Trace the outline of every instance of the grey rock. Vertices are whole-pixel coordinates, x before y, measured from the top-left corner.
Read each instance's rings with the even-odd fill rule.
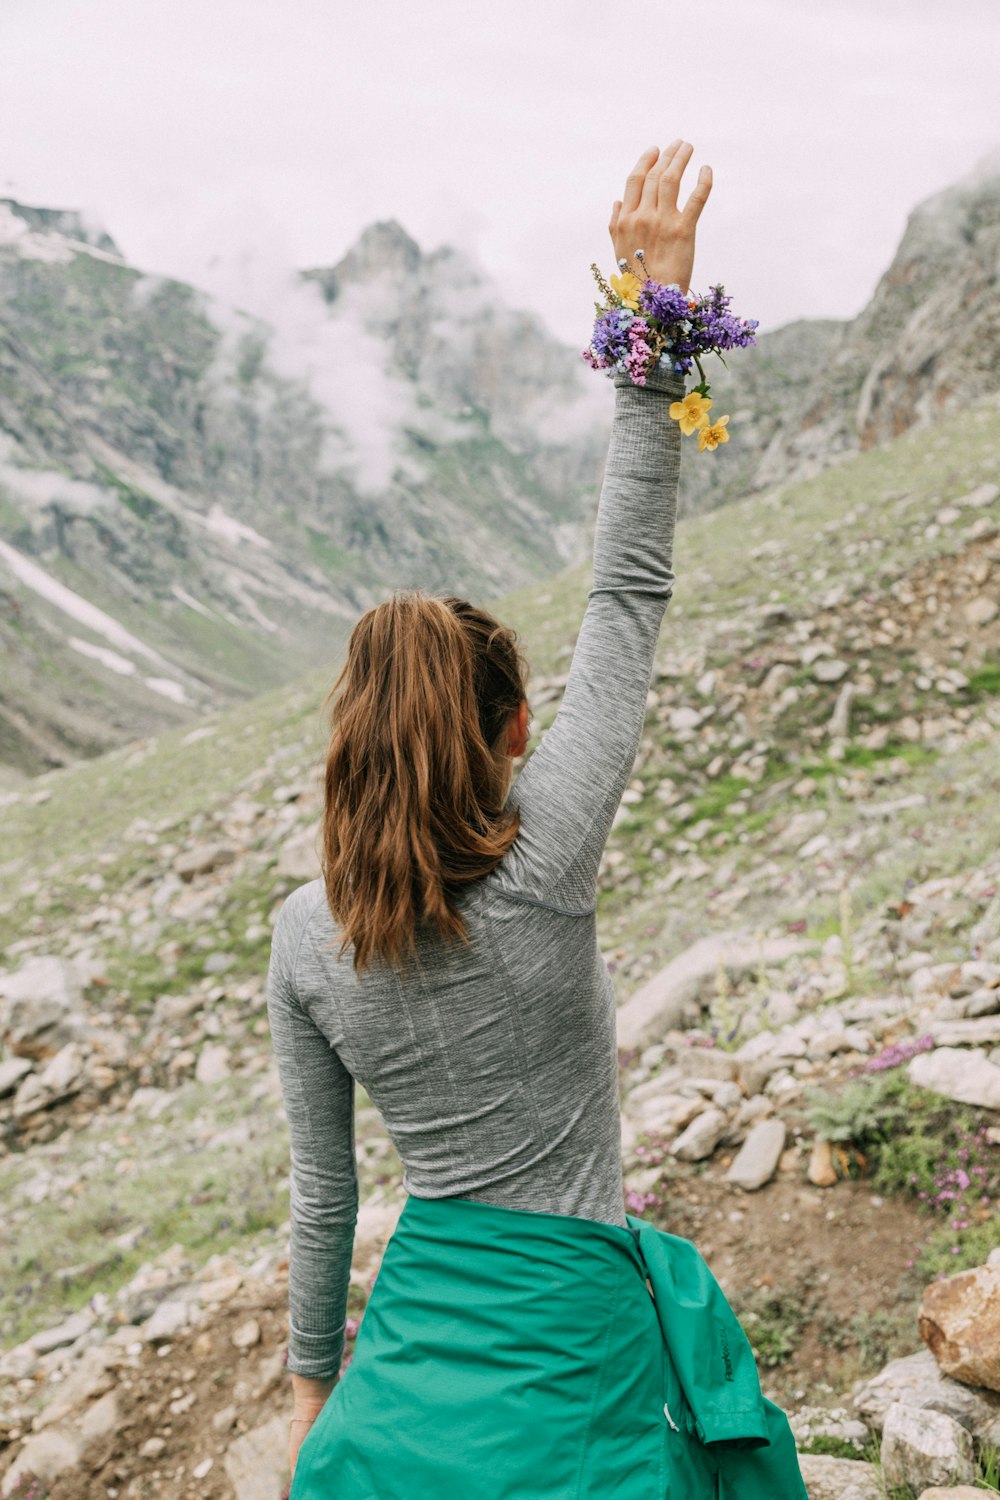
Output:
[[[12,1093],[26,1074],[32,1071],[34,1064],[30,1059],[21,1057],[12,1057],[0,1063],[0,1098]]]
[[[94,1316],[87,1312],[79,1312],[72,1315],[60,1324],[51,1328],[40,1330],[30,1337],[29,1342],[38,1353],[44,1353],[71,1344],[90,1331],[95,1321]]]
[[[200,1083],[211,1084],[219,1082],[230,1076],[229,1051],[225,1045],[208,1045],[203,1047],[199,1053],[195,1071],[196,1080]]]
[[[776,697],[792,678],[793,674],[792,668],[788,664],[782,663],[776,663],[768,671],[761,685],[760,690],[765,697],[771,698]]]
[[[78,1423],[79,1434],[85,1444],[116,1430],[119,1424],[121,1416],[120,1405],[117,1390],[111,1389],[96,1401],[89,1405],[79,1414]]]
[[[35,1430],[65,1421],[68,1417],[75,1416],[79,1408],[89,1402],[97,1403],[98,1399],[111,1390],[116,1382],[112,1369],[117,1356],[113,1343],[87,1345],[65,1377],[54,1389],[53,1393],[34,1420]]]
[[[835,738],[847,738],[850,733],[850,711],[852,702],[858,691],[854,684],[848,682],[843,684],[838,694],[835,706],[827,725],[827,734]]]
[[[188,1304],[182,1301],[173,1299],[165,1299],[159,1304],[150,1318],[142,1325],[141,1336],[147,1343],[156,1343],[169,1340],[189,1325],[190,1319],[190,1309]]]
[[[883,1500],[883,1493],[877,1482],[876,1471],[872,1465],[863,1461],[837,1458],[831,1456],[800,1454],[798,1462],[810,1500]]]
[[[849,664],[841,659],[820,658],[813,664],[813,675],[816,680],[823,683],[833,683],[841,680],[849,670]]]
[[[46,1091],[56,1097],[64,1097],[82,1087],[84,1081],[84,1058],[79,1043],[69,1042],[53,1056],[39,1075],[39,1082]]]
[[[776,1118],[766,1118],[758,1121],[753,1125],[743,1145],[726,1173],[727,1180],[747,1191],[756,1190],[769,1180],[775,1172],[786,1138],[786,1127],[783,1120]]]
[[[939,1047],[947,1047],[969,1045],[995,1045],[1000,1043],[1000,1015],[989,1012],[974,1019],[962,1019],[933,1023],[933,1036]],[[995,998],[1000,1000],[995,992],[989,991]],[[965,1008],[967,1013],[969,1003],[966,1001]]]
[[[317,848],[318,840],[318,830],[312,826],[289,837],[281,846],[276,868],[278,874],[306,883],[321,877],[322,872]]]
[[[918,1410],[899,1402],[894,1402],[887,1409],[884,1422],[880,1454],[884,1475],[888,1486],[909,1484],[918,1496],[929,1486],[970,1482],[976,1477],[977,1467],[975,1462],[972,1437],[966,1429],[947,1415],[928,1409]]]
[[[983,1500],[984,1490],[978,1486],[960,1485],[943,1487],[934,1486],[923,1491],[917,1500]]]
[[[763,1094],[755,1093],[746,1098],[740,1106],[736,1114],[735,1124],[740,1127],[744,1127],[764,1116],[770,1115],[773,1111],[773,1101]]]
[[[288,1480],[287,1444],[288,1440],[287,1422],[283,1416],[275,1415],[266,1422],[243,1435],[230,1444],[223,1461],[225,1470],[236,1496],[243,1500],[272,1500],[283,1492]]]
[[[860,1448],[866,1444],[870,1434],[867,1426],[844,1407],[829,1408],[810,1406],[799,1408],[789,1416],[789,1422],[797,1444],[805,1444],[817,1437],[837,1438],[854,1444]]]
[[[1000,612],[1000,605],[996,600],[984,595],[980,595],[965,603],[963,612],[967,623],[973,626],[980,626],[991,622]]]
[[[737,1074],[737,1065],[733,1055],[715,1047],[692,1046],[679,1052],[676,1061],[676,1066],[683,1076],[692,1083],[697,1079],[703,1083],[708,1080],[716,1080],[721,1082],[734,1080]]]
[[[993,503],[1000,495],[1000,485],[989,481],[981,484],[971,491],[952,502],[957,506],[985,507]]]
[[[801,1013],[800,1008],[794,997],[785,990],[774,990],[769,993],[764,1002],[764,1008],[772,1026],[781,1027],[790,1025],[798,1019]]]
[[[174,861],[174,871],[185,881],[191,881],[198,875],[210,873],[215,870],[234,861],[237,857],[240,851],[236,845],[219,841],[202,844],[181,853]]]
[[[17,971],[0,974],[0,1031],[6,1033],[7,1046],[15,1055],[39,1059],[53,1055],[59,1048],[79,1036],[84,1018],[76,1012],[82,997],[76,973],[72,965],[55,956],[38,956],[30,959]]]
[[[205,1005],[205,995],[193,994],[186,995],[168,994],[159,997],[155,1003],[150,1025],[154,1027],[166,1026],[172,1027],[182,1022]]]
[[[717,1108],[708,1108],[695,1117],[673,1144],[671,1150],[672,1154],[682,1160],[693,1161],[703,1160],[712,1154],[727,1124],[727,1115]]]
[[[55,1480],[59,1475],[76,1466],[80,1461],[81,1445],[77,1439],[62,1429],[52,1427],[28,1436],[10,1466],[5,1471],[0,1488],[0,1494],[7,1498],[18,1488],[22,1476],[33,1475],[43,1481]]]
[[[881,1430],[889,1405],[901,1403],[918,1410],[934,1410],[950,1416],[980,1440],[995,1442],[1000,1440],[1000,1394],[980,1388],[969,1386],[943,1375],[931,1351],[924,1347],[915,1353],[892,1360],[876,1375],[856,1386],[851,1401],[861,1417],[877,1430]]]
[[[736,1109],[742,1104],[744,1096],[739,1084],[730,1080],[711,1080],[714,1086],[709,1090],[714,1103],[719,1109],[732,1110]]]
[[[988,988],[984,987],[973,992],[967,999],[965,1007],[965,1016],[972,1018],[980,1017],[993,1014],[1000,1011],[1000,987],[994,988]]]
[[[208,954],[203,963],[204,974],[213,974],[225,972],[235,966],[236,960],[233,954],[219,950]]]
[[[701,711],[687,705],[683,705],[671,711],[669,718],[669,727],[672,732],[695,729],[701,721]]]
[[[767,1097],[761,1093],[771,1077],[787,1069],[789,1060],[786,1056],[772,1055],[741,1064],[739,1075],[750,1097],[758,1096]]]
[[[698,1095],[665,1094],[656,1099],[649,1099],[642,1106],[638,1116],[645,1131],[661,1132],[670,1134],[687,1126],[696,1115],[700,1114],[705,1107],[704,1100]]]
[[[982,1049],[966,1049],[944,1046],[912,1057],[907,1065],[909,1077],[914,1083],[955,1101],[1000,1110],[1000,1067],[990,1061]]]

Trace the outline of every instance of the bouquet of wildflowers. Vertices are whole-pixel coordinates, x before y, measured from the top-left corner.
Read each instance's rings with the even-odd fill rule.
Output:
[[[657,369],[687,374],[694,362],[702,379],[682,400],[670,404],[669,413],[687,436],[697,431],[699,451],[711,451],[729,439],[727,414],[711,423],[708,413],[713,401],[699,355],[715,352],[726,365],[722,350],[754,344],[758,320],[738,319],[729,312],[730,299],[721,283],[712,287],[709,294],[690,299],[676,283],[663,284],[648,277],[644,282],[628,269],[608,282],[595,264],[592,270],[606,303],[594,303],[597,315],[589,347],[581,355],[593,369],[627,373],[634,384],[645,385],[647,377]]]

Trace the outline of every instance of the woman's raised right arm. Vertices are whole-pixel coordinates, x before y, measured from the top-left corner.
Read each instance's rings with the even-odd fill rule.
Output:
[[[595,531],[593,580],[561,704],[554,721],[512,787],[509,801],[521,809],[521,834],[503,863],[505,884],[520,898],[579,914],[594,909],[600,859],[637,754],[659,628],[674,585],[672,562],[680,463],[681,429],[669,416],[669,405],[684,394],[684,376],[659,370],[640,388],[625,375],[615,375],[615,411]],[[681,215],[676,212],[677,190],[691,147],[676,141],[664,153],[646,152],[628,179],[624,200],[614,206],[610,228],[617,256],[642,248],[649,276],[688,288],[693,260],[694,226],[711,186],[710,169],[705,168]]]

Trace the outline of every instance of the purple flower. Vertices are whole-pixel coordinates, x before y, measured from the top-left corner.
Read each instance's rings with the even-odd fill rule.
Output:
[[[678,287],[668,286],[650,279],[644,285],[639,294],[639,305],[642,310],[665,324],[675,323],[688,318],[690,311],[687,299]]]
[[[933,1037],[928,1033],[916,1040],[893,1044],[883,1049],[880,1053],[866,1061],[863,1071],[871,1073],[885,1070],[896,1067],[920,1052],[933,1049],[935,1044]]]
[[[591,349],[599,358],[603,356],[612,360],[616,360],[626,355],[628,348],[628,327],[632,319],[625,323],[619,310],[611,309],[601,314],[596,320],[591,340]]]
[[[628,1212],[635,1214],[641,1214],[645,1208],[658,1204],[658,1199],[655,1191],[643,1193],[630,1188],[625,1191],[625,1206]]]
[[[592,368],[596,370],[603,370],[609,368],[609,361],[604,357],[597,357],[591,348],[587,348],[581,352],[582,357],[588,364]]]

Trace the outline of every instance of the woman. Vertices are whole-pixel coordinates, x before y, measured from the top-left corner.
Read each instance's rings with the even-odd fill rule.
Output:
[[[323,878],[295,890],[280,909],[268,973],[269,1018],[292,1141],[288,1364],[296,1403],[290,1425],[291,1500],[439,1500],[539,1500],[546,1498],[805,1500],[785,1415],[762,1397],[748,1340],[695,1247],[624,1210],[614,992],[597,941],[595,911],[600,858],[637,753],[658,633],[670,594],[681,433],[666,408],[683,394],[683,377],[657,373],[642,389],[616,376],[615,413],[595,532],[593,582],[558,716],[512,786],[513,761],[525,753],[529,712],[516,634],[465,601],[402,591],[358,620],[338,683],[327,763]],[[609,224],[617,261],[641,248],[648,275],[689,288],[697,222],[712,186],[706,166],[682,211],[676,197],[692,146],[680,140],[639,157]],[[398,1149],[408,1196],[357,1333],[354,1358],[338,1383],[358,1195],[353,1130],[354,1080],[367,1089]]]

